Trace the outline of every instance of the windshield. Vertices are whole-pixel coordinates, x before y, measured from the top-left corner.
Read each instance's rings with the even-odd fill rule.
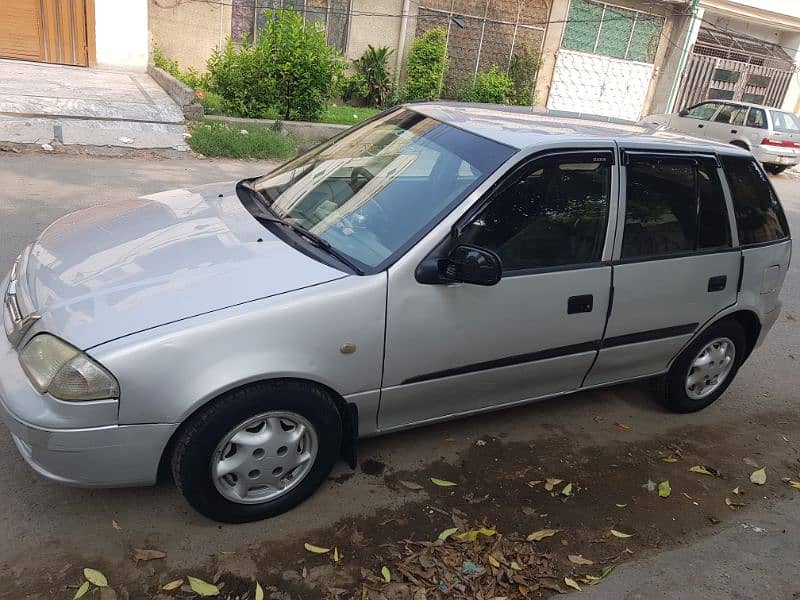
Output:
[[[772,110],[771,113],[773,124],[773,129],[777,131],[788,133],[800,133],[800,117],[792,113],[783,111]]]
[[[364,125],[288,163],[254,182],[254,187],[265,196],[278,217],[290,220],[315,234],[368,271],[379,269],[407,247],[418,240],[513,153],[513,149],[407,109],[398,109]]]

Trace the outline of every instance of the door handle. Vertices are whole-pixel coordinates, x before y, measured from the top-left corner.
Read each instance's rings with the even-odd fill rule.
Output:
[[[567,306],[568,314],[591,312],[593,308],[593,295],[589,294],[581,295],[569,297]]]
[[[721,291],[725,289],[727,282],[727,275],[720,275],[709,278],[708,283],[707,291],[712,292]]]
[[[739,130],[733,129],[731,130],[731,134],[737,134]]]
[[[704,126],[704,124],[698,124],[698,128],[703,128]]]

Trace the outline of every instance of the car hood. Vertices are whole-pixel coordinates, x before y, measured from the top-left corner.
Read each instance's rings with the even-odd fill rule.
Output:
[[[59,335],[82,350],[109,340],[188,317],[338,279],[347,275],[298,251],[268,231],[243,207],[235,193],[235,182],[165,192],[91,208],[68,215],[50,225],[24,253],[22,267],[24,290],[31,308],[41,316],[41,328]]]

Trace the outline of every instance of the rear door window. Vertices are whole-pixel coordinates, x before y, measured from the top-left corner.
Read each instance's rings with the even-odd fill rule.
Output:
[[[770,111],[773,123],[773,128],[774,130],[786,133],[800,133],[800,117],[792,113],[781,111],[772,110]]]
[[[750,127],[759,128],[767,128],[766,113],[763,109],[757,108],[751,108],[748,113],[746,121],[746,126]]]
[[[735,216],[741,245],[756,244],[789,238],[789,230],[785,215],[774,191],[765,174],[753,159],[738,157],[722,157],[722,161],[731,190]]]
[[[622,259],[642,259],[731,247],[729,220],[717,171],[713,165],[687,158],[637,155],[631,156],[627,168],[626,216],[622,247]]]

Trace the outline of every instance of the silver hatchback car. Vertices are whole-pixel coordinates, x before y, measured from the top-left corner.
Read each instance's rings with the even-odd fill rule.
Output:
[[[646,123],[658,125],[697,137],[728,143],[750,150],[769,173],[778,174],[800,163],[800,117],[793,113],[762,105],[733,101],[707,100],[673,114],[652,115],[642,120]]]
[[[312,494],[340,457],[354,465],[358,438],[635,379],[655,378],[665,403],[676,412],[696,411],[716,401],[779,315],[778,296],[790,261],[791,243],[785,216],[765,173],[749,153],[730,145],[708,144],[636,126],[564,119],[510,108],[451,104],[415,104],[391,110],[263,176],[231,184],[176,190],[82,211],[58,220],[24,251],[3,283],[5,336],[0,336],[0,411],[23,458],[41,475],[63,483],[91,486],[152,485],[164,467],[193,507],[214,520],[238,522],[260,519],[288,510]]]

